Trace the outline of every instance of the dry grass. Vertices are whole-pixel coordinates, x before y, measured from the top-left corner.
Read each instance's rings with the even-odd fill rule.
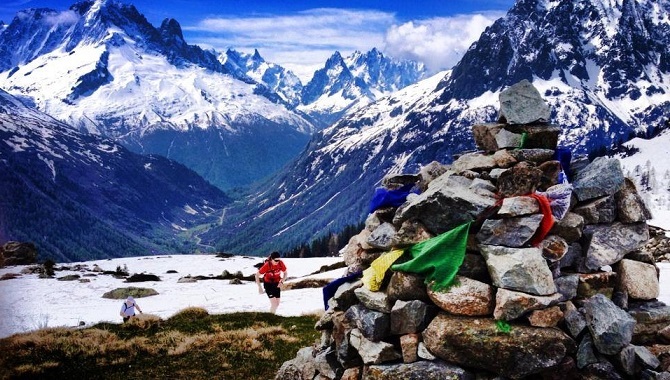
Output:
[[[148,314],[142,313],[143,314],[138,314],[128,320],[127,324],[134,327],[139,329],[146,330],[151,329],[149,328],[159,327],[162,322],[160,317],[152,314]]]
[[[208,311],[206,309],[199,307],[190,307],[183,309],[176,314],[175,313],[175,317],[177,316],[184,317],[201,318],[209,315]]]
[[[166,321],[152,315],[142,314],[124,324],[103,324],[85,329],[51,328],[0,339],[0,351],[13,353],[10,355],[0,355],[0,374],[0,378],[85,378],[122,379],[139,376],[153,378],[188,378],[192,379],[227,378],[262,379],[271,378],[284,361],[291,359],[300,347],[313,344],[318,338],[318,333],[312,328],[318,317],[314,315],[288,318],[265,313],[243,313],[212,315],[202,308],[187,308]]]

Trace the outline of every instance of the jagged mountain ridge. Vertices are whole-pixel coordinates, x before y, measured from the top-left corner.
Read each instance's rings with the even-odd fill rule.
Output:
[[[285,101],[293,107],[310,116],[318,128],[329,126],[347,113],[417,82],[425,77],[426,71],[424,65],[413,61],[392,59],[375,48],[365,53],[356,51],[345,58],[337,51],[326,61],[323,68],[316,71],[311,79],[304,86],[296,75],[282,67],[265,61],[256,49],[253,54],[246,54],[230,49],[219,56],[219,60],[232,72],[236,72],[240,76],[247,76],[265,85],[280,96]]]
[[[141,255],[152,253],[181,253],[208,248],[197,246],[194,237],[184,232],[200,224],[217,223],[222,208],[231,201],[225,194],[182,165],[159,156],[146,156],[133,153],[113,141],[88,134],[83,134],[45,114],[28,107],[0,89],[0,181],[0,236],[3,240],[30,241],[37,245],[41,259],[50,258],[59,262]]]
[[[334,53],[326,62],[323,68],[316,71],[310,81],[303,87],[301,105],[297,108],[319,121],[321,126],[328,126],[335,122],[345,115],[418,81],[425,78],[426,70],[423,64],[412,61],[395,60],[385,56],[378,49],[374,48],[365,54],[357,51],[345,58],[338,52]]]
[[[60,12],[44,9],[33,9],[20,13],[0,36],[3,60],[0,64],[0,86],[49,114],[79,129],[113,138],[139,153],[160,154],[185,164],[219,187],[226,188],[243,185],[271,174],[302,150],[314,129],[311,123],[299,113],[295,112],[272,91],[248,77],[236,77],[220,62],[215,54],[187,44],[176,20],[167,19],[156,29],[131,5],[126,5],[110,0],[79,2],[66,11]]]
[[[208,234],[208,239],[227,249],[266,251],[271,248],[288,249],[308,239],[339,231],[343,226],[360,222],[367,213],[367,203],[385,173],[415,172],[433,160],[447,164],[452,162],[454,155],[474,147],[470,127],[476,123],[496,121],[499,91],[523,79],[529,79],[552,107],[552,122],[562,127],[559,145],[572,148],[575,154],[583,154],[601,147],[610,147],[631,137],[634,133],[661,126],[670,116],[670,32],[670,3],[666,1],[574,1],[519,0],[509,12],[486,30],[451,71],[412,86],[412,93],[401,91],[346,117],[314,137],[308,149],[287,169],[250,196],[243,210],[235,204],[227,214],[228,229],[216,230],[223,238]],[[624,45],[625,38],[633,38],[636,44]],[[617,67],[617,61],[623,58],[628,60]],[[265,237],[255,240],[251,233]]]
[[[232,72],[237,72],[239,76],[247,76],[257,82],[265,85],[272,91],[293,108],[300,104],[300,94],[303,86],[299,78],[292,72],[275,63],[267,62],[256,49],[253,54],[247,54],[239,52],[233,49],[229,49],[224,53],[219,54],[219,61]]]

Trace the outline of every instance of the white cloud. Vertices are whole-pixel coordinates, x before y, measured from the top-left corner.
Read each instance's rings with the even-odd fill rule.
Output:
[[[230,48],[249,53],[256,48],[267,61],[277,63],[293,71],[306,83],[316,69],[321,68],[327,59],[337,50],[345,57],[356,50],[364,52],[376,47],[391,57],[421,61],[433,72],[452,67],[486,27],[503,13],[484,13],[406,22],[401,24],[392,13],[373,10],[360,10],[321,8],[285,15],[255,15],[247,17],[238,16],[209,18],[202,20],[194,26],[183,27],[189,42],[220,51]]]
[[[232,44],[245,47],[269,46],[318,48],[327,46],[351,50],[366,48],[372,43],[381,44],[383,36],[380,32],[392,24],[394,20],[392,14],[376,11],[355,11],[343,9],[314,9],[290,15],[276,16],[270,15],[247,17],[229,17],[209,18],[202,21],[195,27],[188,27],[184,30],[203,32],[222,37]]]
[[[488,13],[486,14],[460,15],[452,17],[439,18],[417,21],[412,21],[399,25],[394,25],[387,30],[382,50],[393,57],[422,61],[432,73],[453,67],[460,59],[472,43],[476,41],[484,30],[504,14],[500,13]]]
[[[222,51],[230,47],[247,53],[257,49],[266,60],[280,64],[291,70],[306,83],[316,69],[320,68],[336,50],[346,56],[356,50],[365,51],[383,44],[384,33],[395,21],[394,14],[372,10],[357,10],[321,8],[304,11],[289,15],[257,15],[249,17],[238,16],[210,18],[204,19],[196,25],[184,27],[185,32],[192,35],[192,43]]]
[[[56,14],[48,15],[45,19],[51,26],[60,24],[69,25],[75,24],[79,20],[80,16],[74,11],[69,10],[67,11],[59,12]]]

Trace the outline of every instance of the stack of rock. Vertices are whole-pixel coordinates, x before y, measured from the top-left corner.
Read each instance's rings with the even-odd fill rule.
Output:
[[[302,349],[278,371],[277,379],[388,379],[599,378],[606,379],[629,378],[670,379],[667,343],[670,337],[670,308],[656,299],[659,295],[658,271],[653,256],[642,249],[649,238],[648,212],[632,183],[623,176],[618,160],[600,157],[591,163],[577,160],[567,169],[554,160],[560,127],[546,123],[551,112],[532,84],[523,81],[500,94],[500,122],[473,126],[473,135],[480,151],[459,156],[450,167],[431,162],[417,174],[387,176],[382,183],[389,190],[414,182],[423,192],[409,195],[402,206],[380,208],[368,216],[364,230],[352,239],[342,252],[350,274],[368,268],[374,260],[389,251],[410,246],[474,220],[468,236],[466,255],[450,288],[435,292],[420,274],[388,270],[380,290],[372,291],[360,279],[341,284],[315,328],[323,333],[320,343]],[[572,191],[564,211],[558,213],[550,230],[538,237],[538,231],[548,226],[536,193],[547,195],[567,188]],[[559,184],[562,173],[570,169],[570,184]]]

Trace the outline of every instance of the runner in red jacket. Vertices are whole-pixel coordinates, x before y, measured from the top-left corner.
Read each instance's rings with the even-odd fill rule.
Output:
[[[283,261],[279,259],[280,253],[275,251],[270,254],[268,258],[255,275],[256,282],[258,286],[259,294],[266,293],[270,301],[270,312],[275,313],[279,305],[280,301],[281,286],[286,278],[287,276],[287,269]],[[263,288],[261,288],[260,281],[261,276],[263,276]]]

